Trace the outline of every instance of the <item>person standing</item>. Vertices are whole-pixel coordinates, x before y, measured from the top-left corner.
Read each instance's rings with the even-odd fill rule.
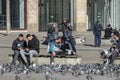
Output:
[[[55,32],[55,24],[51,24],[48,29],[47,33],[48,41],[48,45],[50,42],[50,40],[55,38],[56,37]]]
[[[101,36],[102,26],[98,20],[94,25],[93,30],[93,32],[95,40],[94,41],[95,47],[100,47],[101,45]]]
[[[73,54],[76,54],[76,49],[75,44],[73,40],[72,31],[73,31],[72,28],[71,23],[68,23],[66,33],[67,34],[66,37],[67,41],[70,43],[72,48]]]
[[[13,41],[12,48],[13,51],[14,49],[14,54],[12,64],[15,65],[16,65],[16,61],[18,58],[19,62],[21,62],[21,58],[19,57],[20,53],[20,51],[25,49],[27,47],[27,43],[24,39],[24,38],[23,34],[19,34],[18,38],[17,39]]]
[[[68,24],[68,20],[65,18],[64,17],[62,24],[62,32],[64,37],[66,34],[66,32]]]

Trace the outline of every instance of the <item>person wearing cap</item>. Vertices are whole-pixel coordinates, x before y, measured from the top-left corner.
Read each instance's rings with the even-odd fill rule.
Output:
[[[24,41],[24,37],[23,34],[19,34],[19,37],[18,35],[17,39],[14,40],[12,46],[12,50],[14,50],[14,54],[12,64],[16,65],[16,60],[18,59],[21,63],[21,57],[19,57],[20,55],[20,51],[25,49],[27,47],[27,43],[25,39]]]
[[[39,52],[39,41],[35,35],[27,34],[26,39],[27,37],[28,43],[28,45],[26,49],[25,50],[21,50],[20,52],[21,56],[26,64],[28,63],[27,58],[26,59],[25,55],[29,55],[30,59],[30,65],[31,67],[33,63],[32,60],[33,55],[37,55]]]
[[[101,45],[101,36],[102,26],[98,20],[94,25],[93,30],[94,38],[95,36],[94,41],[95,47],[100,47]]]
[[[119,55],[120,51],[120,34],[118,32],[114,32],[113,35],[113,39],[114,37],[115,41],[110,49],[111,52],[112,50],[112,55],[110,57],[110,63],[112,64],[117,56]]]

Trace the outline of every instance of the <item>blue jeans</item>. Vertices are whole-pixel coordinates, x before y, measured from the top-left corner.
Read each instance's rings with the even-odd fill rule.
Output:
[[[30,64],[32,64],[32,59],[33,55],[37,55],[38,54],[36,50],[30,50],[28,53],[23,50],[22,51],[21,49],[20,54],[22,58],[25,62],[26,63],[27,63],[27,59],[25,55],[29,55],[30,59]]]
[[[101,35],[95,35],[95,46],[99,46],[97,47],[101,46]]]

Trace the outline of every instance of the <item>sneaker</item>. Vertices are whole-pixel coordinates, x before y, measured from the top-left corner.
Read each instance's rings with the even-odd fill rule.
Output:
[[[51,65],[54,65],[56,63],[52,62]]]

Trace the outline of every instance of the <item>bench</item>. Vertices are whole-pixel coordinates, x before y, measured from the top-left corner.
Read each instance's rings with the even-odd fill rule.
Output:
[[[79,63],[80,65],[81,61],[81,57],[79,57],[76,55],[56,55],[55,58],[55,63],[58,64],[75,64]],[[49,64],[50,62],[50,54],[43,54],[39,53],[41,54],[35,55],[33,57],[33,62],[37,64]],[[11,63],[13,56],[13,54],[9,54],[8,57],[9,55],[9,60]]]
[[[120,64],[120,56],[118,56],[117,58],[116,56],[114,63],[116,64]],[[102,59],[99,60],[103,61],[105,60],[101,58],[103,57],[99,57]]]
[[[114,64],[115,63],[116,64],[120,64],[120,56],[116,57]]]

